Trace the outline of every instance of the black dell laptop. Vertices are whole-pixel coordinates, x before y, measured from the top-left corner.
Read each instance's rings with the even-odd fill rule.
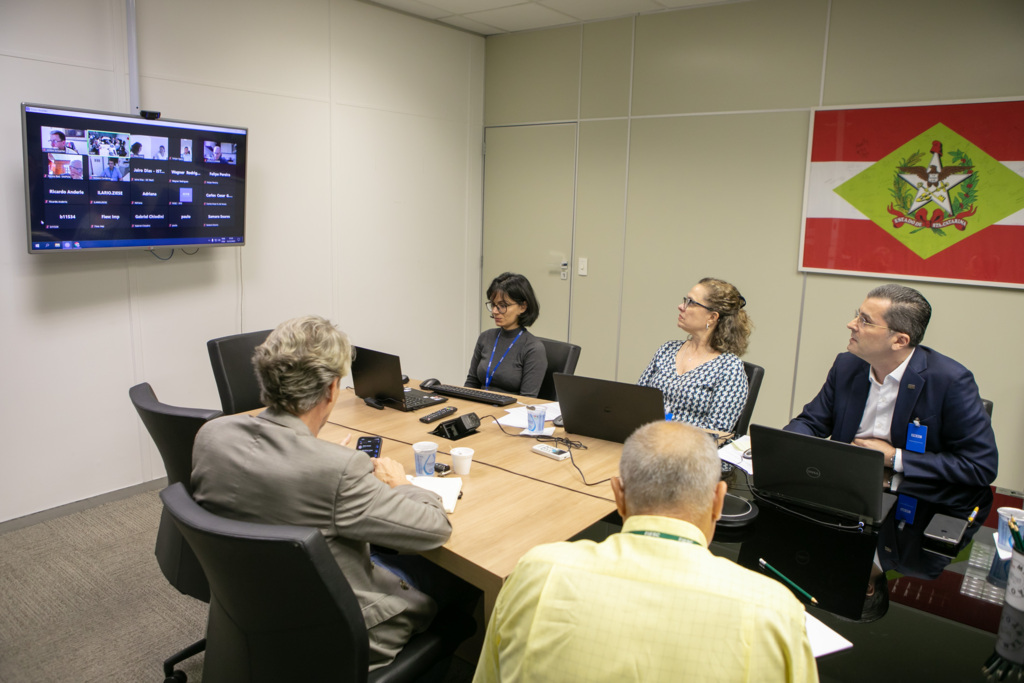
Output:
[[[750,434],[754,489],[759,496],[783,504],[794,504],[874,526],[881,525],[897,497],[883,492],[884,456],[878,451],[854,445],[758,425],[750,425]]]
[[[376,400],[381,404],[406,412],[437,405],[448,400],[444,397],[405,387],[402,381],[401,363],[398,356],[355,346],[351,370],[354,391],[357,397]]]
[[[663,395],[660,389],[600,379],[558,373],[554,373],[553,377],[565,431],[569,433],[623,443],[636,428],[648,423],[665,419]]]

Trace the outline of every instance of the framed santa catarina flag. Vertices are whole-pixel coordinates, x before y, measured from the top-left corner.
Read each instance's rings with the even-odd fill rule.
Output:
[[[968,284],[1024,288],[1024,100],[940,105],[815,110],[813,114],[802,227],[800,270],[903,279],[955,281]]]

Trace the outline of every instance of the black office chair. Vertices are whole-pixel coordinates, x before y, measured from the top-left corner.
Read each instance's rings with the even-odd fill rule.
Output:
[[[558,400],[552,375],[556,372],[573,375],[576,368],[581,350],[580,346],[566,342],[538,337],[544,345],[547,358],[547,369],[537,398],[552,401]]]
[[[764,368],[760,366],[744,361],[743,363],[748,382],[748,395],[744,406],[733,430],[734,436],[739,437],[747,433],[750,422],[764,374]]]
[[[457,645],[473,631],[436,621],[428,630],[413,637],[393,663],[368,674],[369,640],[359,604],[319,530],[306,527],[258,524],[226,519],[208,512],[195,503],[181,484],[175,484],[159,494],[179,529],[197,555],[208,576],[212,592],[203,679],[223,683],[252,683],[288,681],[372,681],[376,683],[413,680],[449,658]]]
[[[219,393],[224,414],[234,414],[262,407],[260,400],[258,383],[252,363],[254,349],[265,341],[271,330],[263,330],[217,338],[207,342],[211,364]]]
[[[983,408],[991,419],[994,406],[993,402],[990,400],[982,398]]]
[[[180,483],[190,491],[193,443],[197,432],[204,423],[220,415],[220,411],[177,407],[160,403],[148,382],[130,388],[129,396],[161,455],[170,484]],[[204,602],[210,602],[209,585],[198,561],[189,546],[185,542],[166,509],[162,513],[156,541],[155,552],[160,569],[170,584],[181,592]],[[167,682],[185,681],[185,673],[173,669],[178,664],[205,649],[205,639],[196,642],[165,660],[163,666]]]

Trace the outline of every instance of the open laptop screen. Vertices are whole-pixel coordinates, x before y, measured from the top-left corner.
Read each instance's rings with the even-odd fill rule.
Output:
[[[767,498],[800,504],[837,515],[874,524],[880,524],[887,511],[883,501],[884,456],[881,452],[849,444],[752,424],[750,428],[752,462],[757,493]]]
[[[659,389],[612,381],[558,373],[553,375],[565,430],[569,433],[623,443],[633,431],[644,424],[664,419],[664,405],[662,393]]]

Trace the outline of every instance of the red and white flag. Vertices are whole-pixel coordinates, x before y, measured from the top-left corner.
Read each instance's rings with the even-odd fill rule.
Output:
[[[927,280],[951,280],[975,284],[1024,287],[1024,101],[855,109],[820,109],[814,113],[811,147],[806,183],[800,270]]]

